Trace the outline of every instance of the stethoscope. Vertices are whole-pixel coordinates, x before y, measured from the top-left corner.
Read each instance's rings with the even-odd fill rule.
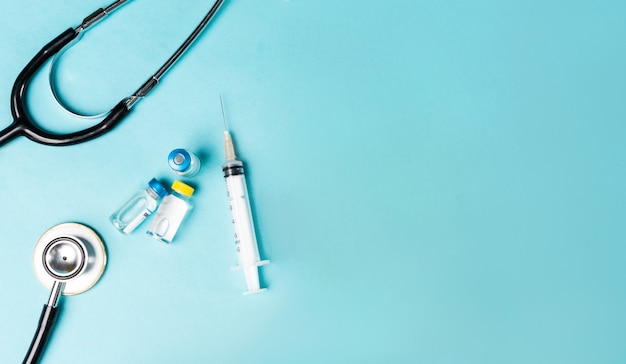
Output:
[[[37,363],[45,347],[55,322],[59,310],[58,306],[61,295],[75,295],[85,292],[95,285],[101,277],[105,270],[107,258],[105,246],[97,233],[87,226],[76,223],[64,223],[53,227],[44,233],[36,244],[33,257],[34,270],[40,282],[51,290],[48,302],[44,305],[36,332],[23,362],[28,364]]]
[[[212,7],[199,24],[185,41],[157,72],[153,75],[132,95],[124,98],[108,112],[102,121],[92,126],[80,131],[63,134],[57,134],[49,132],[38,126],[29,114],[26,101],[26,94],[30,81],[40,68],[49,61],[51,57],[61,53],[66,47],[71,46],[73,42],[79,40],[84,31],[101,20],[127,2],[129,0],[118,0],[105,8],[101,8],[85,18],[80,26],[66,30],[47,44],[37,53],[16,78],[11,94],[11,109],[13,121],[9,126],[0,132],[0,147],[19,136],[24,136],[33,141],[44,145],[59,146],[78,144],[98,137],[110,131],[126,117],[134,105],[148,94],[158,83],[161,78],[185,52],[205,28],[217,12],[224,0],[216,0]],[[63,108],[67,108],[63,103],[59,102]]]
[[[11,111],[13,118],[12,124],[0,132],[0,147],[19,136],[24,136],[33,141],[44,145],[61,146],[76,144],[97,138],[111,130],[123,120],[137,102],[146,96],[158,83],[161,78],[186,51],[217,13],[224,0],[217,0],[199,24],[172,56],[132,95],[124,98],[108,112],[103,115],[103,120],[92,126],[80,131],[63,134],[52,133],[39,127],[28,112],[26,97],[29,84],[36,72],[51,59],[79,40],[84,31],[95,24],[127,2],[129,0],[118,0],[105,8],[101,8],[85,18],[80,26],[66,30],[43,47],[24,68],[16,79],[11,94]],[[43,284],[50,289],[50,296],[42,311],[37,329],[23,363],[37,363],[46,345],[57,315],[59,300],[62,295],[75,295],[86,291],[96,284],[102,275],[106,265],[106,251],[103,243],[96,233],[85,225],[71,223],[58,225],[47,231],[36,244],[33,261],[36,275]],[[55,93],[57,100],[63,108],[68,109],[58,98]]]

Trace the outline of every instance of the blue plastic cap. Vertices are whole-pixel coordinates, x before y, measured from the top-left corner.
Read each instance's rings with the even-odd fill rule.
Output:
[[[177,172],[183,172],[190,168],[191,164],[191,157],[189,153],[184,149],[175,149],[171,151],[168,157],[168,163],[171,169]]]
[[[148,184],[151,189],[161,198],[167,195],[167,191],[165,188],[157,179],[154,178],[150,180]]]

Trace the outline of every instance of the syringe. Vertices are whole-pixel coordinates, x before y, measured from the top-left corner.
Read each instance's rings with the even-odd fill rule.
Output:
[[[233,142],[227,127],[222,97],[220,95],[220,100],[225,129],[224,134],[224,145],[226,162],[222,166],[226,183],[234,231],[235,244],[239,265],[233,269],[243,269],[248,290],[243,294],[249,294],[264,291],[265,288],[261,289],[259,280],[258,267],[269,263],[268,259],[261,261],[259,253],[244,172],[243,162],[236,159]]]

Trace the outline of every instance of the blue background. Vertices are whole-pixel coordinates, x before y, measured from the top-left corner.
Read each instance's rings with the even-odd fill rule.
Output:
[[[626,181],[625,113],[626,73],[626,4],[622,1],[386,1],[227,0],[214,22],[153,93],[135,107],[129,117],[110,134],[85,144],[55,149],[18,139],[0,149],[1,242],[0,361],[21,362],[49,292],[36,280],[31,261],[35,242],[50,226],[71,220],[96,228],[108,247],[109,265],[101,281],[89,292],[62,300],[64,310],[43,361],[50,363],[626,363],[625,259]],[[107,110],[142,84],[178,46],[212,4],[208,1],[176,1],[132,2],[93,29],[59,63],[58,83],[68,103],[85,111]],[[121,236],[110,224],[107,217],[154,176],[171,183],[175,178],[165,163],[169,150],[183,146],[202,155],[202,173],[188,181],[197,187],[193,211],[171,246],[145,237],[146,224],[130,236]],[[0,18],[0,91],[2,127],[9,125],[10,86],[24,65],[46,42],[105,3],[95,0],[53,1],[29,0],[4,2]],[[243,297],[243,273],[229,271],[236,261],[221,165],[223,156],[220,93],[239,154],[246,163],[262,256],[273,263],[260,269],[267,293]],[[33,83],[28,99],[35,117],[47,128],[60,131],[75,130],[91,123],[60,112],[49,93],[46,68]]]

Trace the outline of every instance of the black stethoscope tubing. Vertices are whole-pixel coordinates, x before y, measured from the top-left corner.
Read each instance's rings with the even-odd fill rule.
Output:
[[[18,75],[12,89],[10,101],[10,106],[13,119],[12,123],[0,132],[0,147],[20,136],[24,136],[37,143],[52,146],[65,146],[85,142],[96,138],[110,131],[126,117],[136,102],[146,96],[158,83],[160,79],[184,53],[200,34],[218,11],[224,0],[216,0],[212,7],[199,24],[185,41],[154,75],[149,78],[133,95],[123,99],[110,110],[105,118],[97,124],[83,130],[62,134],[51,133],[38,126],[28,111],[26,96],[30,82],[39,69],[45,65],[50,59],[73,41],[88,27],[94,24],[108,14],[105,9],[101,8],[86,18],[81,25],[75,29],[69,28],[44,46],[31,60]],[[124,2],[119,0],[107,8],[114,10]]]
[[[11,111],[13,118],[12,124],[0,133],[0,146],[19,136],[24,136],[33,141],[41,144],[59,146],[78,144],[98,137],[109,131],[119,123],[131,111],[126,106],[125,100],[118,103],[110,112],[105,119],[93,126],[80,131],[64,134],[53,134],[37,126],[28,112],[26,104],[26,95],[30,81],[36,72],[53,56],[76,38],[78,34],[71,28],[62,33],[42,48],[25,67],[17,77],[11,93]]]

